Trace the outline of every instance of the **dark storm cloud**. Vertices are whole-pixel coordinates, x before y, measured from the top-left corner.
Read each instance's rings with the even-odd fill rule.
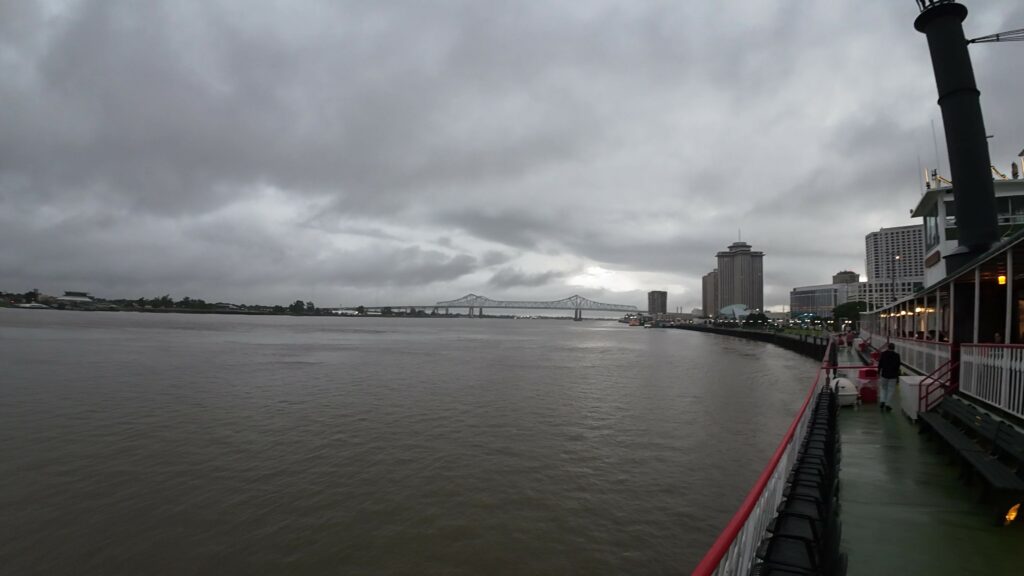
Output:
[[[222,216],[183,223],[147,216],[129,220],[120,215],[84,209],[74,216],[58,216],[42,225],[31,223],[41,218],[39,214],[0,213],[0,246],[21,246],[34,257],[30,261],[16,250],[0,250],[0,269],[12,277],[34,274],[67,289],[78,289],[136,297],[167,293],[222,300],[262,301],[272,296],[281,301],[321,294],[326,298],[350,289],[361,290],[394,287],[423,286],[454,281],[482,267],[475,255],[376,243],[364,248],[326,250],[316,245],[317,231],[283,238],[276,234],[273,225],[242,225]],[[25,244],[24,238],[32,238],[32,245]]]
[[[472,209],[449,213],[438,214],[436,218],[440,225],[455,227],[473,236],[511,247],[526,249],[537,249],[544,240],[558,237],[561,226],[557,217],[529,212],[516,208],[499,211],[488,211]]]
[[[524,286],[527,287],[535,287],[548,285],[554,280],[562,279],[566,276],[565,272],[552,270],[538,273],[526,273],[519,269],[513,268],[501,268],[490,279],[487,283],[491,286],[502,289]]]
[[[73,3],[27,85],[11,86],[6,95],[16,113],[9,116],[3,156],[50,191],[83,186],[110,190],[114,196],[148,210],[173,213],[207,209],[232,199],[234,187],[262,183],[309,193],[331,192],[340,210],[372,213],[400,208],[403,196],[424,188],[509,177],[562,157],[585,143],[586,126],[596,124],[569,96],[548,102],[533,100],[515,86],[527,86],[538,72],[528,65],[501,81],[476,77],[487,65],[464,63],[460,50],[472,51],[476,42],[472,8],[461,30],[413,4],[374,10],[349,4],[344,11],[323,4],[313,11],[266,6],[267,15],[253,17],[231,4],[103,2]],[[373,21],[376,33],[365,31],[358,20]],[[321,24],[308,21],[318,15],[328,19]]]
[[[319,272],[310,270],[310,275],[324,283],[330,283],[343,286],[369,287],[390,285],[405,286],[422,285],[455,280],[476,270],[479,265],[475,257],[464,254],[450,256],[440,252],[411,247],[397,250],[374,250],[349,254],[341,254],[317,263]]]
[[[495,250],[489,250],[482,255],[481,262],[484,267],[488,267],[500,265],[508,262],[512,259],[512,255]]]
[[[714,254],[740,236],[765,252],[768,304],[783,304],[792,285],[824,283],[839,268],[863,271],[863,235],[882,226],[903,225],[919,194],[918,162],[934,165],[931,123],[941,128],[926,42],[912,27],[916,7],[910,2],[809,3],[796,1],[748,3],[577,2],[303,2],[73,0],[68,2],[3,2],[0,23],[0,237],[0,290],[85,288],[106,296],[189,292],[209,299],[429,302],[487,288],[524,291],[529,298],[562,297],[581,288],[567,285],[579,271],[595,265],[619,274],[629,284],[668,283],[679,287],[671,307],[699,305],[699,277],[715,266]],[[1024,121],[1018,111],[1024,80],[1015,46],[972,46],[995,163],[1003,169],[1024,144]],[[969,37],[1024,26],[1024,6],[970,2]],[[614,292],[609,286],[588,289],[611,302],[619,298],[643,304],[642,291]]]

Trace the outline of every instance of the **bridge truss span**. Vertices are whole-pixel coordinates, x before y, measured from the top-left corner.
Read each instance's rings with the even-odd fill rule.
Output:
[[[638,312],[637,306],[597,302],[578,295],[574,295],[560,300],[550,301],[511,301],[493,300],[484,296],[468,294],[460,298],[453,300],[437,302],[435,307],[456,308],[495,308],[518,309],[543,309],[574,310],[578,311],[589,310],[627,312]]]

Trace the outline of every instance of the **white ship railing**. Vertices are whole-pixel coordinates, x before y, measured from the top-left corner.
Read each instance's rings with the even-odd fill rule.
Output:
[[[862,340],[867,341],[873,348],[881,350],[887,342],[887,337],[880,335],[871,333],[867,331],[862,331],[861,336]]]
[[[789,472],[793,467],[806,434],[809,421],[813,411],[809,408],[819,388],[825,361],[819,370],[801,408],[788,429],[775,453],[736,513],[692,574],[696,576],[724,575],[747,576],[755,559],[755,553],[783,497],[783,493]]]
[[[988,403],[1018,417],[1024,418],[1024,345],[972,344],[962,344],[960,354],[960,367],[959,388],[962,393]]]
[[[938,368],[949,361],[951,357],[951,347],[949,343],[905,338],[892,338],[896,346],[896,351],[900,356],[902,362],[907,365],[924,374],[930,374]]]
[[[908,338],[892,338],[891,340],[896,346],[896,352],[900,354],[902,363],[924,374],[930,374],[951,359],[951,345],[947,342],[940,342]],[[888,341],[884,336],[862,331],[862,339],[868,341],[874,349],[883,350]]]

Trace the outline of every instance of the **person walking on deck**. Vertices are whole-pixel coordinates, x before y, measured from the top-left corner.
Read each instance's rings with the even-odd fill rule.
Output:
[[[840,337],[832,338],[831,344],[829,347],[829,355],[828,362],[831,369],[833,379],[837,376],[838,356],[838,348],[840,344]]]
[[[879,393],[880,411],[892,412],[890,401],[893,390],[898,382],[901,366],[901,360],[899,354],[895,352],[895,345],[890,342],[887,346],[886,350],[881,353],[878,360],[879,380]]]

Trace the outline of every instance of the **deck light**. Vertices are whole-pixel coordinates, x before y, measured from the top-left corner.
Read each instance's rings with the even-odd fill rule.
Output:
[[[1010,508],[1007,512],[1005,516],[1005,520],[1004,525],[1008,525],[1013,522],[1016,518],[1020,507],[1020,503],[1017,503]]]
[[[916,309],[915,307],[915,313],[921,313],[925,311],[925,309],[921,307],[917,307]]]
[[[997,280],[999,285],[1005,285],[1007,280],[1006,276],[1004,275],[998,275]]]

